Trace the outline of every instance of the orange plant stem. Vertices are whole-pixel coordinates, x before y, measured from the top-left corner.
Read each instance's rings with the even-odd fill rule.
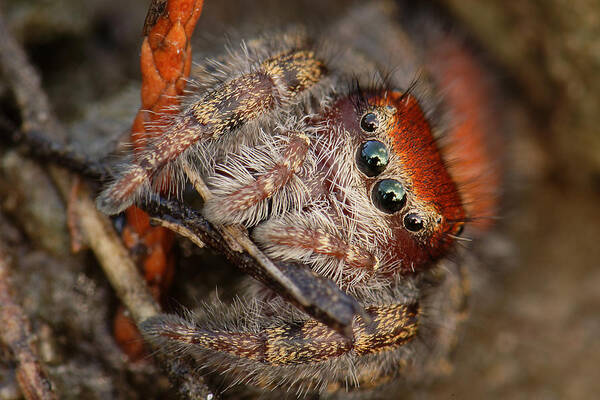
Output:
[[[144,150],[149,135],[161,134],[161,127],[156,123],[162,114],[173,111],[179,103],[178,96],[182,94],[191,68],[191,37],[197,21],[202,12],[203,0],[153,0],[146,18],[144,30],[145,35],[141,48],[140,62],[142,75],[141,104],[131,128],[131,139],[135,153]],[[133,206],[126,210],[127,224],[122,234],[123,240],[128,248],[144,249],[140,261],[144,275],[155,297],[159,300],[171,283],[174,267],[174,260],[171,254],[174,236],[172,232],[162,227],[151,227],[148,215],[137,207]],[[114,321],[115,335],[118,341],[132,359],[139,359],[143,354],[141,348],[137,347],[133,350],[128,344],[137,341],[135,325],[119,311]]]

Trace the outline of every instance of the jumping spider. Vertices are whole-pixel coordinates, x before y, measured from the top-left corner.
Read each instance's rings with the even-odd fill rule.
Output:
[[[269,389],[281,388],[301,394],[372,388],[399,376],[411,377],[430,372],[446,354],[462,310],[465,257],[456,246],[465,225],[473,236],[486,228],[485,218],[494,215],[498,180],[490,146],[494,128],[483,122],[489,110],[481,68],[460,40],[448,35],[441,25],[403,7],[398,13],[389,3],[360,6],[316,37],[297,28],[246,41],[217,58],[203,61],[195,70],[179,110],[165,115],[166,134],[151,139],[146,150],[125,163],[121,175],[99,196],[98,207],[112,215],[158,191],[167,190],[179,197],[189,181],[204,181],[212,193],[203,206],[203,215],[216,225],[242,224],[262,250],[275,261],[298,261],[331,280],[362,303],[372,320],[354,319],[351,341],[302,313],[267,290],[255,287],[247,293],[251,299],[230,307],[215,303],[193,321],[170,314],[149,320],[141,327],[146,338],[166,351],[192,354],[204,369],[222,374],[225,381],[246,383]],[[431,24],[423,34],[422,23]]]

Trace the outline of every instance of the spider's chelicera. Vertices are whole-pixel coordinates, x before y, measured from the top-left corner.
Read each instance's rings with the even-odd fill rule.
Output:
[[[332,54],[326,44],[314,45],[303,32],[293,31],[251,41],[215,60],[204,62],[190,82],[179,113],[165,115],[166,133],[149,141],[147,149],[125,164],[122,174],[101,195],[97,203],[102,210],[113,215],[168,184],[172,193],[180,194],[189,178],[202,178],[212,193],[202,211],[216,225],[243,224],[261,249],[274,260],[299,262],[332,280],[362,303],[373,320],[369,325],[359,317],[353,323],[351,341],[260,289],[252,300],[229,307],[217,304],[196,322],[170,315],[152,319],[142,326],[145,336],[163,348],[193,353],[202,367],[227,374],[231,379],[270,388],[283,386],[304,393],[335,389],[336,384],[346,387],[373,386],[408,369],[423,345],[413,341],[432,314],[452,328],[456,298],[451,298],[448,287],[433,296],[426,296],[426,272],[433,268],[458,269],[446,258],[465,222],[476,216],[464,197],[469,195],[465,176],[452,166],[464,139],[434,117],[441,106],[431,98],[436,89],[435,78],[444,74],[444,65],[423,78],[423,65],[408,57],[400,57],[393,73],[383,75],[371,50],[373,42]],[[399,34],[383,13],[371,21],[390,35]],[[461,286],[460,278],[453,277],[439,284]],[[353,27],[364,38],[378,33]],[[378,58],[389,60],[391,50]],[[428,326],[431,332],[446,328]],[[342,35],[337,42],[348,43]]]

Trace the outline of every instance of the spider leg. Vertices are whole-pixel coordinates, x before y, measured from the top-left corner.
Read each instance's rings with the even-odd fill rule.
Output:
[[[348,356],[355,360],[386,351],[399,349],[418,335],[418,321],[421,311],[418,303],[406,304],[393,304],[372,306],[366,308],[372,322],[368,325],[359,317],[355,318],[352,325],[353,339],[348,339],[313,319],[296,319],[291,322],[280,319],[272,320],[273,316],[252,314],[252,306],[237,310],[238,316],[248,321],[221,323],[221,327],[214,326],[214,314],[211,328],[204,328],[191,321],[174,315],[165,315],[151,318],[143,323],[141,328],[145,338],[162,350],[174,354],[191,354],[210,370],[227,370],[238,376],[238,380],[263,386],[277,386],[286,381],[291,384],[302,380],[323,382],[327,379],[341,379],[349,373]],[[270,371],[270,375],[265,375],[265,366]],[[322,368],[328,369],[326,379]]]
[[[293,213],[289,213],[282,218],[270,220],[256,227],[253,233],[253,237],[261,246],[268,256],[278,259],[301,259],[308,263],[318,258],[326,262],[319,262],[314,265],[331,265],[327,261],[340,260],[352,270],[370,273],[376,272],[379,268],[379,258],[368,249],[350,242],[348,238],[342,237],[338,234],[339,230],[328,224],[326,219],[321,218],[313,223],[310,218],[304,218]],[[315,271],[320,274],[334,278],[337,272],[333,270],[324,269]],[[316,211],[312,217],[318,218]],[[349,271],[350,275],[354,275],[353,271]]]
[[[365,324],[361,318],[357,316],[352,326],[354,339],[350,340],[321,323],[311,319],[287,324],[283,322],[265,327],[258,332],[247,331],[213,330],[201,329],[183,318],[173,315],[165,315],[151,318],[143,324],[142,329],[149,339],[156,342],[167,341],[163,344],[181,349],[183,344],[190,344],[199,351],[213,351],[272,365],[288,365],[321,362],[351,352],[358,356],[376,353],[400,346],[412,340],[417,335],[419,308],[418,304],[390,304],[392,305],[366,307],[366,311],[373,318],[370,325]]]
[[[307,136],[303,134],[297,134],[292,136],[279,161],[271,168],[254,180],[230,193],[220,196],[215,196],[206,202],[203,214],[213,222],[219,224],[242,223],[245,216],[244,212],[260,202],[271,197],[278,191],[282,189],[302,166],[308,152],[310,142]]]
[[[283,253],[287,250],[281,250],[284,246],[288,250],[295,250],[312,252],[316,254],[327,256],[343,261],[349,266],[372,271],[377,269],[378,265],[377,261],[374,255],[367,250],[355,245],[350,244],[337,236],[319,229],[313,229],[305,227],[293,226],[281,226],[268,231],[264,229],[259,230],[255,235],[258,240],[271,248],[271,251],[266,250],[269,254],[278,247]]]
[[[320,81],[326,72],[324,63],[316,57],[313,51],[306,49],[295,49],[270,57],[261,63],[252,71],[223,82],[186,107],[170,121],[165,133],[151,139],[148,148],[136,156],[131,164],[126,166],[123,174],[111,185],[102,192],[97,201],[99,209],[108,214],[115,214],[121,212],[152,187],[152,178],[156,176],[170,163],[177,159],[194,144],[201,140],[214,140],[286,105]]]

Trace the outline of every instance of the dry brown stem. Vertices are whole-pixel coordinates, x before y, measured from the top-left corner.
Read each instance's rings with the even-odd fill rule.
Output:
[[[0,340],[11,352],[16,362],[16,374],[19,385],[25,398],[29,400],[51,400],[57,398],[51,381],[47,375],[41,363],[34,345],[30,322],[22,308],[15,300],[15,291],[11,279],[11,261],[8,251],[0,241],[0,328]]]

